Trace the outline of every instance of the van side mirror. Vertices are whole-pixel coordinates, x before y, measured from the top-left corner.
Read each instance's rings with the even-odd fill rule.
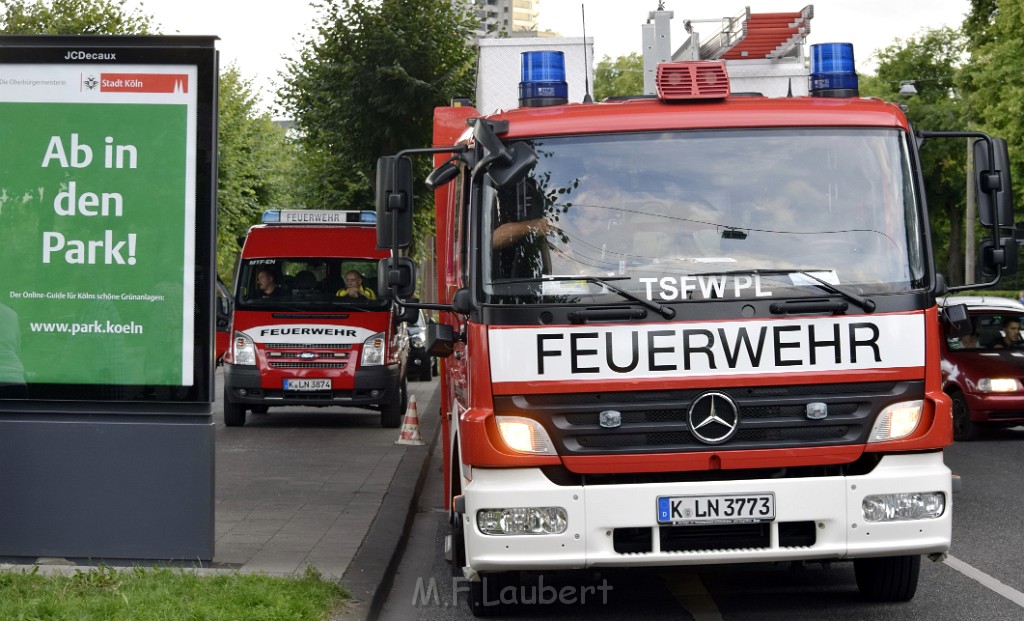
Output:
[[[1004,139],[992,138],[991,143],[994,158],[990,158],[988,141],[982,140],[974,142],[973,148],[976,176],[978,214],[982,225],[991,227],[997,218],[1000,228],[1010,228],[1014,227],[1012,192],[1007,144]]]
[[[413,228],[413,180],[411,159],[404,156],[386,156],[378,158],[376,185],[377,249],[397,249],[406,248],[411,244]]]

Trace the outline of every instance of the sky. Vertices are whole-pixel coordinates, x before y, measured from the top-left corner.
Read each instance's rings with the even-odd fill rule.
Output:
[[[155,19],[164,34],[217,35],[222,67],[234,62],[259,93],[265,109],[276,118],[283,115],[273,107],[274,94],[283,82],[279,74],[286,69],[285,57],[296,58],[303,42],[311,38],[319,13],[307,0],[279,0],[271,4],[246,0],[128,0],[127,10],[137,7]],[[958,27],[971,6],[968,0],[760,0],[664,0],[665,9],[672,11],[672,50],[676,49],[685,35],[682,24],[685,19],[693,20],[696,32],[709,35],[718,28],[717,24],[695,22],[704,19],[716,20],[741,14],[748,5],[752,12],[797,11],[812,3],[815,11],[806,43],[853,42],[858,72],[872,74],[875,65],[871,58],[874,51],[891,45],[895,40],[912,38],[923,30],[945,26]],[[540,0],[539,30],[551,30],[566,36],[582,36],[581,13],[586,12],[586,36],[593,39],[596,62],[606,56],[614,57],[642,51],[641,27],[647,20],[650,12],[658,8],[658,0]]]

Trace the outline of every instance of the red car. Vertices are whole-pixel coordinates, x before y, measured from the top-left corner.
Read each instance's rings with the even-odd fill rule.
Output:
[[[981,297],[958,297],[945,299],[942,305],[966,304],[974,327],[971,335],[960,338],[948,333],[941,346],[943,389],[953,399],[954,439],[960,441],[974,440],[982,426],[1011,426],[1024,425],[1024,342],[1021,338],[1020,328],[1024,313],[1024,304],[1007,298],[985,296]]]

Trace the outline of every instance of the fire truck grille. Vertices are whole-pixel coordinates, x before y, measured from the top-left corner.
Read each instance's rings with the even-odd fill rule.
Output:
[[[830,446],[865,443],[878,412],[891,403],[924,398],[924,382],[877,382],[870,383],[755,387],[649,392],[608,392],[511,396],[495,398],[495,409],[498,414],[532,418],[542,423],[563,455],[600,455],[630,453],[696,452],[712,449],[717,451]],[[737,405],[738,418],[736,432],[720,444],[709,444],[692,432],[688,418],[689,407],[701,395],[708,392],[723,393]],[[602,412],[606,413],[604,423],[602,427]]]
[[[288,360],[286,361],[275,361],[269,362],[269,367],[276,369],[343,369],[347,367],[347,362],[299,362]]]

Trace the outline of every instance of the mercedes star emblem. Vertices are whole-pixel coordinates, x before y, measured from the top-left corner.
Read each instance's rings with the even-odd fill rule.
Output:
[[[708,392],[695,399],[688,410],[687,417],[691,433],[700,441],[707,444],[720,444],[731,438],[736,432],[738,428],[739,418],[738,408],[735,403],[728,395],[718,392]]]

